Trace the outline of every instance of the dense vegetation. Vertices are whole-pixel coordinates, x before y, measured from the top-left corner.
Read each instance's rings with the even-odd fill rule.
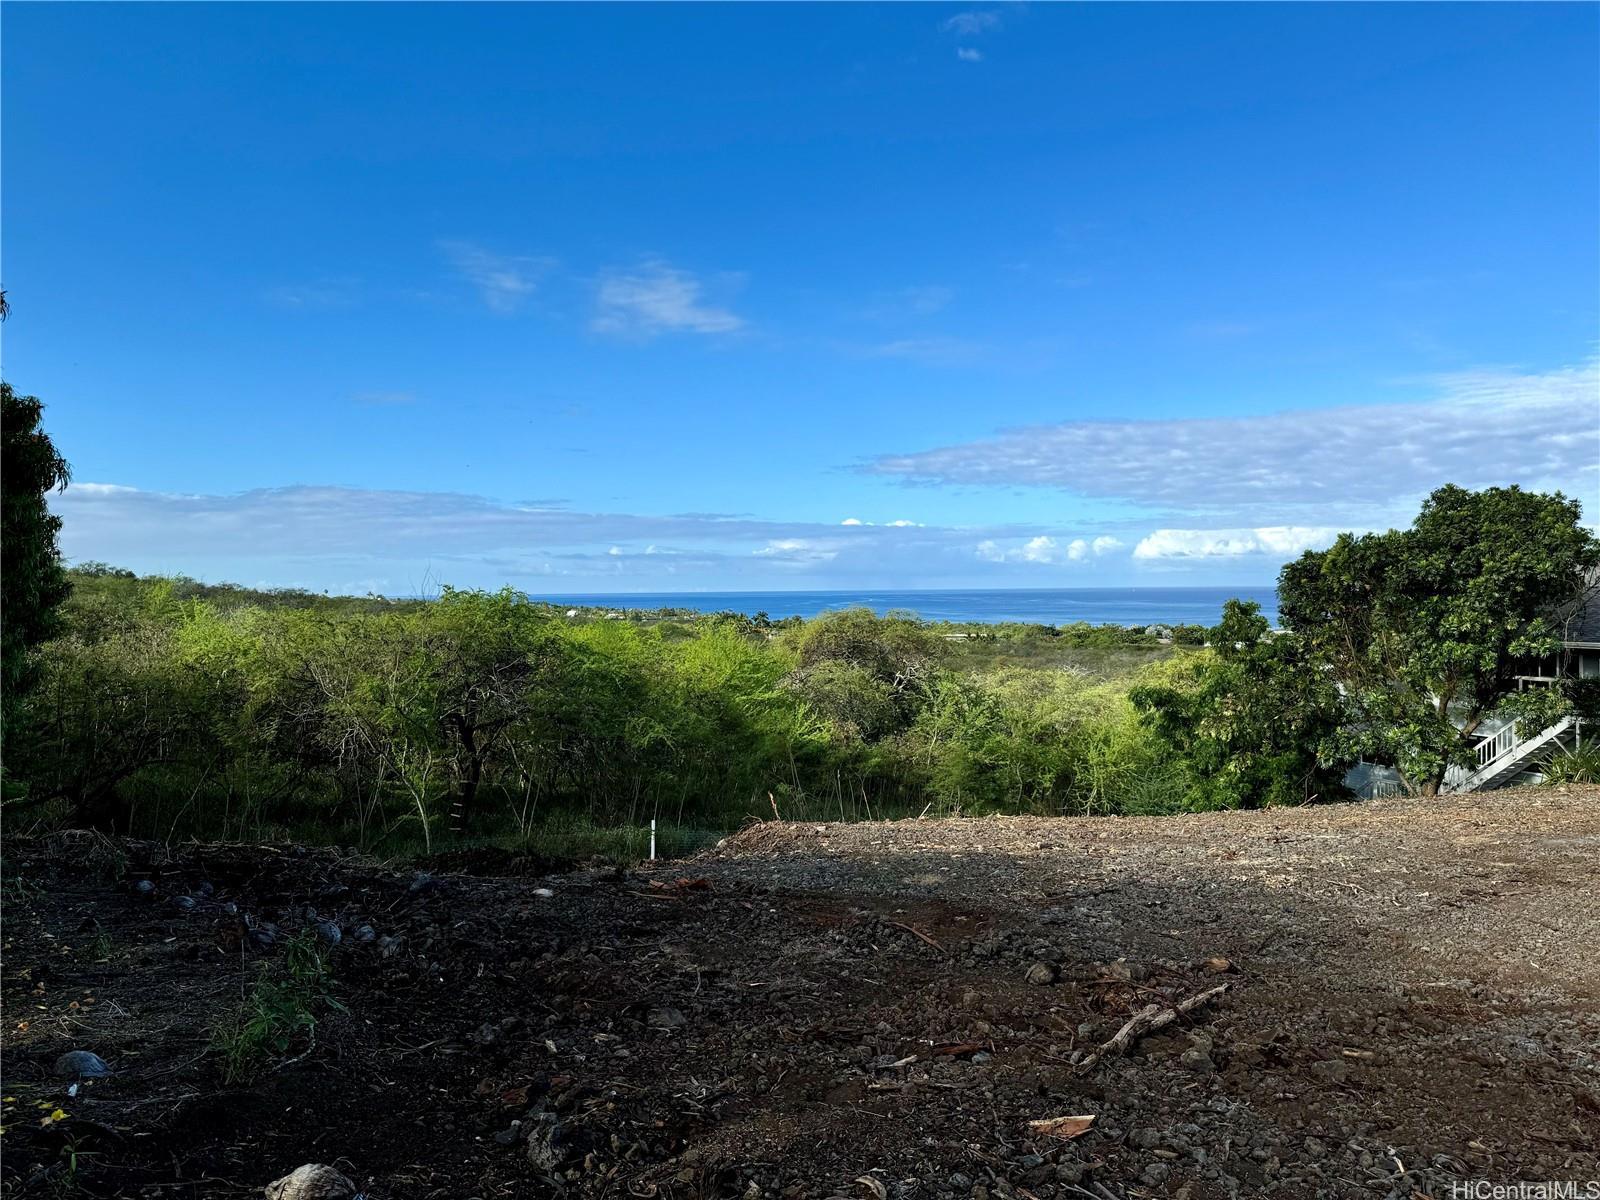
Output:
[[[528,834],[561,822],[730,826],[749,813],[843,817],[924,811],[1124,812],[1175,808],[1187,802],[1180,780],[1127,698],[1132,680],[1164,680],[1190,651],[1144,630],[1031,627],[945,627],[857,610],[779,624],[734,616],[621,619],[587,611],[575,618],[512,593],[446,592],[427,603],[282,595],[150,578],[93,565],[73,573],[66,632],[48,646],[19,763],[32,805],[84,825],[232,837],[312,833],[371,846],[456,832]]]

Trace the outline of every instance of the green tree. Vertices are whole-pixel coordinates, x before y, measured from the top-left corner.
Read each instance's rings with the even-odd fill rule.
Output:
[[[1193,808],[1258,807],[1338,799],[1349,795],[1342,782],[1352,757],[1338,745],[1343,705],[1331,679],[1308,658],[1304,642],[1274,633],[1254,602],[1227,601],[1222,622],[1208,634],[1214,652],[1191,663],[1184,679],[1135,687],[1130,696],[1158,735],[1175,749],[1189,779]]]
[[[1412,790],[1435,795],[1451,763],[1466,763],[1473,731],[1514,694],[1517,660],[1552,653],[1559,647],[1558,612],[1583,591],[1585,570],[1600,561],[1600,542],[1580,524],[1580,504],[1559,494],[1530,493],[1514,486],[1474,492],[1451,484],[1432,492],[1410,529],[1341,537],[1327,550],[1309,552],[1283,569],[1279,583],[1280,612],[1286,628],[1317,670],[1339,686],[1350,715],[1339,733],[1343,751],[1393,763]]]
[[[9,383],[0,382],[0,531],[0,557],[5,565],[0,574],[0,729],[9,731],[19,710],[18,703],[36,677],[33,649],[60,630],[57,609],[70,591],[57,544],[61,520],[47,509],[46,495],[67,485],[70,469],[40,425],[43,407],[37,397],[17,395]]]

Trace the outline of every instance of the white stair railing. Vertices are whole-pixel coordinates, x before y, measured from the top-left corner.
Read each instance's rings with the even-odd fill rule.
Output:
[[[1496,733],[1480,740],[1475,747],[1475,755],[1480,768],[1487,766],[1497,759],[1510,752],[1523,740],[1516,737],[1516,722],[1511,722]]]
[[[1443,780],[1445,788],[1454,789],[1487,772],[1498,765],[1509,766],[1514,760],[1548,742],[1572,725],[1572,718],[1566,717],[1530,738],[1518,738],[1514,721],[1495,733],[1479,740],[1474,746],[1474,754],[1477,764],[1475,768],[1454,765],[1447,769]]]

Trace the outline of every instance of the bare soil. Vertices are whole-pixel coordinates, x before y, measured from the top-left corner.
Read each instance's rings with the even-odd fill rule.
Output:
[[[1565,788],[1280,811],[1140,819],[996,819],[753,827],[693,861],[560,872],[498,854],[458,854],[424,877],[325,849],[123,843],[78,833],[8,846],[5,857],[3,1190],[9,1195],[248,1196],[303,1162],[333,1163],[373,1198],[610,1197],[752,1200],[1042,1200],[1147,1196],[1450,1197],[1452,1183],[1600,1179],[1600,788]],[[292,930],[334,921],[333,1008],[249,1086],[225,1087],[209,1034]],[[1087,1069],[1079,1061],[1148,1004],[1157,1012],[1226,982],[1226,992]],[[102,1055],[113,1071],[69,1093],[55,1060],[77,1048]],[[1093,1126],[1070,1141],[1029,1127],[1032,1120],[1093,1115]],[[270,947],[251,935],[271,923],[281,934]]]

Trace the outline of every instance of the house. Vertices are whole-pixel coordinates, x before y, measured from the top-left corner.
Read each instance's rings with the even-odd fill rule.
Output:
[[[1566,717],[1531,736],[1520,737],[1514,720],[1493,717],[1480,724],[1473,749],[1477,765],[1451,767],[1447,772],[1440,792],[1461,793],[1540,781],[1539,767],[1550,755],[1574,746],[1584,734],[1582,718]],[[1560,614],[1561,648],[1551,655],[1526,659],[1517,664],[1515,678],[1519,690],[1556,685],[1565,679],[1600,679],[1600,568],[1592,568],[1586,573],[1584,592]],[[1347,784],[1360,795],[1370,798],[1404,793],[1404,787],[1394,769],[1362,762],[1347,777]]]

